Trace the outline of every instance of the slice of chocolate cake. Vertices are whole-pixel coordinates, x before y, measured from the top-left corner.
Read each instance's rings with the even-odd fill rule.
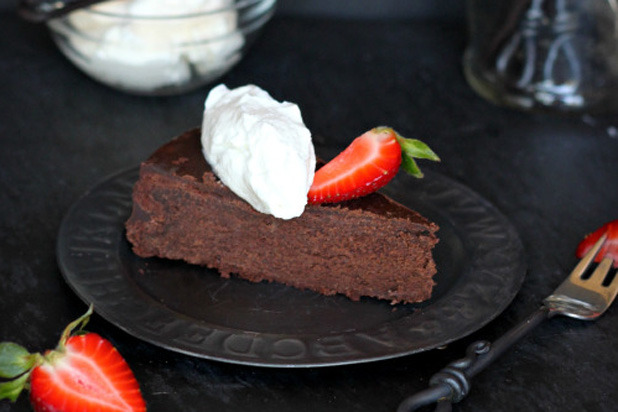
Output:
[[[364,296],[386,299],[394,303],[409,303],[427,300],[431,295],[436,269],[431,252],[437,241],[437,225],[411,210],[378,193],[336,204],[308,205],[301,217],[285,220],[258,212],[224,186],[212,172],[202,154],[199,128],[181,135],[159,149],[141,165],[139,179],[133,190],[133,211],[126,225],[128,238],[136,254],[142,257],[158,257],[183,260],[190,263],[215,268],[226,278],[233,274],[253,282],[272,281],[328,295],[340,293],[354,300]]]

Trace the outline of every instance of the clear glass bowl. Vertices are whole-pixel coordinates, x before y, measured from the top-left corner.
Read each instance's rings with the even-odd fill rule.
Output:
[[[129,93],[145,95],[171,95],[189,91],[216,80],[238,63],[263,26],[273,16],[276,0],[113,0],[75,11],[67,15],[49,21],[48,25],[59,48],[69,60],[91,77],[109,86]],[[175,10],[173,15],[167,11]]]

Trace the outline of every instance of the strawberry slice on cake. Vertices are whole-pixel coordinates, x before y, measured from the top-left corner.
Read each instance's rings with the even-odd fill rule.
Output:
[[[403,138],[390,127],[376,127],[359,136],[343,151],[323,167],[316,171],[313,182],[308,194],[308,200],[309,204],[334,203],[367,195],[381,188],[394,178],[401,165],[410,174],[416,177],[422,177],[422,173],[415,162],[414,158],[420,158],[439,161],[439,157],[424,143],[419,140]]]

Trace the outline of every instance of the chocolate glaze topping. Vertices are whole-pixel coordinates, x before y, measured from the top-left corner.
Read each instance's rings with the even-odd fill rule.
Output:
[[[200,129],[196,128],[184,133],[157,150],[145,163],[155,165],[177,176],[202,181],[205,172],[212,172],[210,165],[206,162],[202,150]],[[404,218],[416,223],[424,225],[431,223],[418,213],[411,214],[409,209],[378,193],[373,193],[363,197],[342,202],[308,207],[339,207],[354,210],[359,209],[394,218]]]

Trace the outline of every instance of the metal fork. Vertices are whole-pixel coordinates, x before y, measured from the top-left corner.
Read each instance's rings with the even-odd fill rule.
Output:
[[[606,239],[604,234],[575,267],[569,276],[551,295],[544,299],[542,306],[525,320],[506,333],[492,344],[487,341],[477,341],[468,346],[465,357],[449,364],[430,378],[430,387],[404,400],[399,406],[396,412],[408,412],[416,410],[422,406],[437,402],[436,412],[446,412],[451,410],[451,405],[460,401],[467,395],[470,389],[470,379],[490,364],[516,342],[546,319],[559,315],[585,320],[594,320],[606,311],[618,294],[618,274],[612,279],[609,274],[614,261],[607,257],[598,264],[591,275],[588,270]]]

